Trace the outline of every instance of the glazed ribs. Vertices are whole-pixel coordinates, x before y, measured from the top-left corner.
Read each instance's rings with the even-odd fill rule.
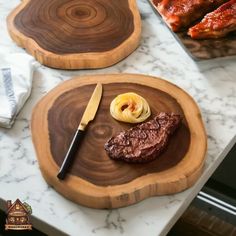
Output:
[[[181,122],[181,116],[173,113],[169,114],[164,112],[161,112],[153,119],[147,122],[138,125],[126,131],[121,132],[115,137],[113,137],[107,141],[105,145],[105,149],[110,158],[117,160],[123,160],[127,162],[140,163],[148,162],[153,160],[157,158],[161,153],[167,145],[170,137],[179,126]]]
[[[228,0],[151,0],[156,7],[156,8],[169,27],[175,32],[181,31],[182,30],[186,27],[190,26],[193,22],[202,17],[207,13],[215,9],[222,4]]]
[[[224,37],[224,36],[230,32],[235,31],[236,31],[236,0],[230,0],[230,1],[220,6],[219,8],[212,12],[206,15],[200,23],[194,26],[189,29],[188,34],[194,39],[216,38]]]

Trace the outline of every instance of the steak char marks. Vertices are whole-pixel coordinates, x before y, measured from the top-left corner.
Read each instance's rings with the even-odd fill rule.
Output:
[[[141,163],[152,161],[158,157],[167,145],[170,137],[179,126],[181,122],[181,116],[173,113],[169,113],[161,112],[153,119],[147,122],[138,125],[126,131],[121,132],[115,137],[113,137],[107,141],[105,145],[105,149],[110,158],[117,160],[123,160],[128,162]]]

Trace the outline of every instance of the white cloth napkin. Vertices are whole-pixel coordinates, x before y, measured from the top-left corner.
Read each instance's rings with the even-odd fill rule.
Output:
[[[38,64],[32,56],[22,53],[14,53],[1,57],[0,72],[0,126],[7,128],[10,128],[13,124],[17,114],[21,109],[25,103],[31,92],[32,83],[32,79],[33,73]]]

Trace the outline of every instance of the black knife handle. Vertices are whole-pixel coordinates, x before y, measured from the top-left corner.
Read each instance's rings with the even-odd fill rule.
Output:
[[[63,180],[65,177],[68,171],[68,169],[71,165],[74,159],[75,155],[78,150],[78,146],[82,139],[83,139],[85,131],[84,131],[77,129],[77,130],[70,145],[69,150],[67,152],[64,160],[57,176],[58,179]]]

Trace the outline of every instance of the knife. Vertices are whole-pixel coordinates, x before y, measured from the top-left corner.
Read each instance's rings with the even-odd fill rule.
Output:
[[[63,180],[65,177],[67,173],[68,169],[71,165],[73,161],[75,155],[78,149],[79,144],[83,138],[85,133],[85,130],[89,122],[93,120],[96,114],[102,95],[102,86],[99,82],[95,88],[86,108],[83,114],[81,121],[73,138],[69,148],[67,152],[61,167],[57,176],[58,179]]]

